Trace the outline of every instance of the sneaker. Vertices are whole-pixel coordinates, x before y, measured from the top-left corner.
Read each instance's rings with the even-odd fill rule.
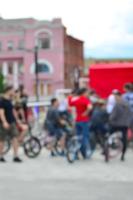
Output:
[[[56,157],[56,153],[52,151],[51,151],[50,155],[52,156],[50,157]]]
[[[1,156],[0,161],[1,162],[5,163],[6,161],[3,156],[2,158]]]
[[[124,162],[125,160],[125,158],[123,154],[121,157],[121,161]]]
[[[59,152],[59,156],[64,157],[65,156],[65,152],[63,150],[60,154]]]
[[[23,161],[18,157],[15,157],[13,160],[13,162],[20,163]]]

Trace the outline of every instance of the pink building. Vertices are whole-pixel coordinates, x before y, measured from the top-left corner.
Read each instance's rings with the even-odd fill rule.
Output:
[[[63,25],[61,19],[55,19],[52,21],[39,21],[31,18],[23,19],[14,19],[6,20],[0,17],[0,68],[8,83],[13,83],[15,88],[18,88],[19,84],[23,83],[28,91],[30,96],[34,96],[36,92],[35,70],[34,53],[34,49],[37,45],[39,49],[38,53],[38,57],[39,69],[38,67],[39,75],[39,82],[38,89],[40,96],[46,96],[50,95],[57,89],[68,87],[72,87],[72,83],[68,84],[70,82],[69,80],[70,74],[67,74],[68,69],[65,69],[68,67],[66,63],[69,53],[71,49],[71,45],[67,43],[69,37],[66,32],[66,29]],[[74,57],[74,61],[71,56],[72,61],[72,65],[69,63],[69,72],[74,70],[75,65],[76,67],[83,66],[83,42],[74,38],[72,40],[76,41]],[[66,80],[68,80],[66,86]],[[77,56],[77,60],[75,59]]]

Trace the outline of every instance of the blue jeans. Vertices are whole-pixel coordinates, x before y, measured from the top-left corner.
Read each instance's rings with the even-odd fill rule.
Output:
[[[76,125],[76,130],[77,134],[80,138],[80,135],[82,139],[81,142],[81,152],[84,158],[88,157],[87,156],[86,153],[89,146],[90,148],[89,135],[89,123],[87,122],[77,122]]]

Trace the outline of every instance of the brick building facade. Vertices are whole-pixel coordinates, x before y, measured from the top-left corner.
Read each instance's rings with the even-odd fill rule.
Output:
[[[51,21],[37,20],[32,18],[20,19],[6,19],[0,18],[0,68],[8,83],[13,83],[14,87],[16,88],[23,83],[28,91],[30,96],[34,96],[35,94],[36,83],[35,74],[35,67],[34,50],[35,46],[38,46],[38,66],[39,78],[38,89],[40,97],[51,95],[56,89],[69,88],[73,87],[74,83],[74,70],[80,68],[84,66],[83,49],[83,42],[68,35],[65,27],[62,23],[61,19],[54,19]]]

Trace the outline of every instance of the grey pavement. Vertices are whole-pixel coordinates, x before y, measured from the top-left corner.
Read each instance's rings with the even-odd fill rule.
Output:
[[[122,163],[117,159],[113,160],[108,164],[104,163],[103,159],[99,152],[96,152],[91,160],[87,161],[79,161],[72,165],[67,163],[65,159],[60,157],[52,159],[46,151],[43,151],[41,155],[37,159],[31,160],[23,156],[24,163],[20,164],[16,164],[12,163],[11,151],[7,157],[8,163],[4,164],[0,164],[0,200],[62,200],[133,200],[133,151],[129,151],[127,155],[126,162]]]

